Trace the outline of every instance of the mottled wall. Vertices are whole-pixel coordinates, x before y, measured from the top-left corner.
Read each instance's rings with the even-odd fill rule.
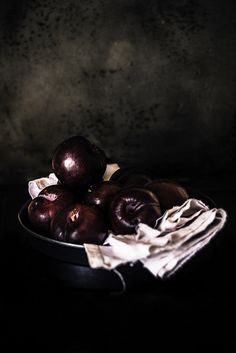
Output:
[[[231,172],[235,170],[236,64],[236,34],[235,1],[175,0],[36,0],[2,0],[0,4],[1,31],[0,36],[0,180],[35,177],[49,172],[51,154],[57,144],[71,135],[80,134],[84,135],[104,149],[109,157],[122,163],[139,164],[154,168],[165,174],[191,175],[199,169],[199,174],[212,174],[222,172]]]

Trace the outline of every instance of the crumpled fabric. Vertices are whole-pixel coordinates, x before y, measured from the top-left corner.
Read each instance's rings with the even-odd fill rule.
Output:
[[[54,185],[58,184],[58,179],[54,173],[50,173],[48,177],[43,177],[29,181],[28,184],[28,191],[32,199],[33,199],[36,197],[37,197],[41,190],[50,185]]]
[[[155,276],[161,278],[168,277],[174,274],[181,266],[188,261],[214,237],[223,227],[227,218],[227,214],[225,210],[221,208],[210,208],[199,199],[190,198],[180,206],[176,206],[166,211],[162,217],[157,220],[155,229],[141,223],[137,226],[136,234],[128,235],[117,235],[110,233],[104,245],[84,244],[90,266],[93,268],[103,268],[111,270],[122,264],[131,264],[140,261],[146,269],[150,271]]]

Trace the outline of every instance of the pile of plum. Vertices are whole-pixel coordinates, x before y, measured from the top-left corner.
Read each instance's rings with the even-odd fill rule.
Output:
[[[107,159],[105,153],[83,136],[76,136],[63,141],[55,150],[52,157],[52,168],[59,181],[57,185],[46,186],[28,205],[28,220],[35,231],[59,241],[80,244],[88,243],[103,244],[109,232],[116,234],[135,234],[137,224],[142,223],[154,227],[158,218],[168,209],[181,204],[188,199],[189,195],[184,187],[177,182],[154,179],[148,175],[132,168],[120,168],[111,175],[110,179],[105,181],[103,177],[107,166]]]

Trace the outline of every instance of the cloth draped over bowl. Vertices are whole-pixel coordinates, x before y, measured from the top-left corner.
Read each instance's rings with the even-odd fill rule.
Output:
[[[122,264],[131,264],[137,261],[142,261],[144,267],[151,272],[154,276],[162,278],[171,276],[211,240],[223,227],[227,218],[227,214],[225,210],[221,208],[210,208],[199,199],[190,198],[180,206],[176,206],[166,211],[162,217],[157,220],[156,227],[152,228],[145,224],[140,223],[137,227],[136,234],[128,235],[117,235],[110,233],[104,245],[84,244],[90,266],[93,268],[105,268],[111,270]]]
[[[106,240],[104,245],[84,244],[89,264],[93,268],[103,268],[111,270],[122,264],[131,264],[140,261],[154,276],[162,278],[171,276],[211,240],[223,227],[227,218],[227,214],[225,210],[221,208],[211,208],[198,199],[190,198],[180,206],[176,206],[166,211],[157,221],[154,229],[145,224],[140,223],[136,229],[136,234],[128,235],[116,235],[111,232]],[[58,180],[55,174],[51,173],[48,177],[39,178],[28,182],[28,191],[32,199],[38,196],[39,192],[47,186],[57,184]],[[113,173],[110,171],[119,168],[117,164],[108,166],[107,174]]]

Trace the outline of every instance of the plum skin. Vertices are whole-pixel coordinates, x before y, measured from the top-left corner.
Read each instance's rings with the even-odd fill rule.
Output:
[[[154,180],[144,186],[146,187],[145,188],[151,191],[155,194],[159,201],[163,212],[175,206],[179,206],[185,202],[189,197],[187,190],[181,185],[177,182],[176,181],[164,180]]]
[[[105,172],[107,163],[105,153],[98,147],[92,144],[89,140],[82,136],[74,136],[62,142],[55,150],[52,159],[52,168],[55,174],[62,184],[64,184],[72,188],[78,188],[81,190],[87,190],[89,186],[101,180],[103,175]]]
[[[51,185],[46,187],[41,191],[37,197],[30,201],[27,211],[28,219],[33,228],[37,231],[39,231],[46,235],[50,234],[49,233],[50,227],[50,223],[57,213],[59,212],[65,207],[75,202],[76,198],[75,194],[68,190],[62,185]]]
[[[92,206],[79,203],[76,203],[64,209],[53,218],[51,222],[50,229],[50,233],[52,238],[59,241],[64,242],[77,244],[81,245],[85,243],[99,244],[103,244],[108,234],[107,224],[106,223],[102,213],[97,206]]]
[[[149,176],[149,173],[146,173],[139,169],[132,167],[123,167],[119,169],[114,173],[113,173],[110,179],[110,180],[118,182],[120,185],[125,186],[143,186],[149,182],[153,179]]]
[[[114,198],[115,194],[121,190],[121,186],[117,183],[112,181],[102,181],[102,182],[92,185],[89,192],[87,194],[85,198],[85,202],[91,205],[96,205],[99,207],[105,212],[107,211],[113,198]]]
[[[162,215],[162,213],[159,202],[156,196],[150,191],[140,187],[127,187],[116,194],[111,204],[109,212],[109,217],[111,225],[112,231],[116,234],[131,234],[136,232],[136,226],[140,223],[144,223],[152,227],[154,227],[158,218]]]

